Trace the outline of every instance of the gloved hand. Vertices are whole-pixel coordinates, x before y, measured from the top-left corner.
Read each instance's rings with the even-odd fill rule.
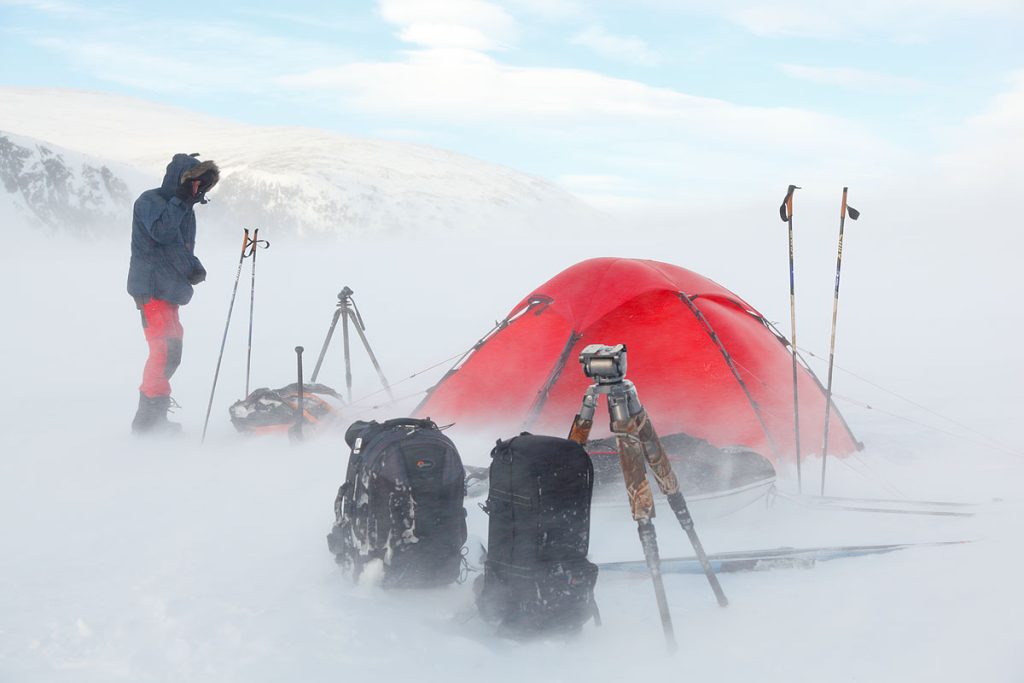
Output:
[[[207,271],[197,260],[192,272],[189,276],[188,280],[191,285],[197,285],[205,281],[207,275]]]

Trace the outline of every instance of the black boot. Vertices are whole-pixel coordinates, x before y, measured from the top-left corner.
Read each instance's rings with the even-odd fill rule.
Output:
[[[177,423],[168,421],[167,414],[171,401],[169,396],[148,397],[140,391],[140,398],[138,410],[132,422],[132,433],[137,434],[164,434],[173,435],[181,432],[181,425]]]

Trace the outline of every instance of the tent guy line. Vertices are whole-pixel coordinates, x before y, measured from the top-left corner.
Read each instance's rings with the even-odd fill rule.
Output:
[[[992,442],[987,443],[963,434],[959,434],[915,420],[911,418],[873,406],[865,402],[844,395],[834,394],[835,397],[843,400],[853,405],[867,410],[871,410],[915,425],[932,431],[966,441],[977,445],[995,449],[1013,456],[1024,457],[1024,454]]]
[[[985,439],[989,443],[981,445],[997,448],[1009,454],[1024,457],[1024,453],[1015,450],[1011,447],[978,430],[945,415],[870,380],[848,369],[836,364],[835,368],[869,385],[893,396],[911,405]],[[822,357],[803,347],[798,349],[819,361],[824,362]],[[914,422],[921,425],[945,434],[950,434],[959,438],[966,438],[961,435],[953,434],[925,424]],[[886,412],[869,405],[865,405],[866,408]],[[902,419],[909,419],[893,413],[886,413]],[[853,402],[855,400],[844,396],[844,400]]]

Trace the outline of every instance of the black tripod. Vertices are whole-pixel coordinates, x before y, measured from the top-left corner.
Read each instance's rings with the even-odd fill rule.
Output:
[[[342,329],[346,387],[348,402],[352,403],[352,382],[349,329],[350,319],[354,321],[354,327],[379,377],[382,384],[393,402],[394,397],[389,384],[371,348],[365,335],[365,325],[352,296],[354,292],[346,285],[341,292],[337,295],[338,301],[331,323],[310,380],[311,383],[316,381],[330,342],[340,317],[343,321]]]
[[[594,344],[584,348],[579,358],[585,374],[597,382],[587,389],[579,412],[575,418],[568,438],[585,446],[588,441],[600,395],[606,395],[610,419],[610,429],[615,434],[627,493],[633,518],[637,523],[639,536],[654,586],[666,641],[672,650],[676,647],[673,628],[665,594],[660,567],[660,559],[653,519],[655,515],[653,494],[645,472],[648,464],[655,480],[689,539],[720,606],[726,606],[728,601],[709,562],[695,530],[693,521],[669,460],[645,409],[640,403],[633,383],[625,379],[626,363],[626,346],[621,344],[613,347]]]

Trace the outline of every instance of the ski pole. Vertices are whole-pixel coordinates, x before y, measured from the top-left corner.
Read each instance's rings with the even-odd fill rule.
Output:
[[[295,422],[289,431],[289,435],[293,441],[303,441],[304,405],[302,355],[304,351],[304,346],[296,346],[295,350],[297,362],[297,408]]]
[[[242,267],[251,243],[248,228],[243,228],[244,233],[241,252],[231,297],[225,326],[217,362],[201,439],[201,443],[205,442],[209,420],[220,370],[234,304],[236,297]]]
[[[802,480],[800,442],[798,388],[797,347],[795,309],[795,280],[793,224],[792,220],[793,212],[793,199],[794,191],[801,188],[791,184],[788,188],[787,193],[780,207],[780,218],[788,224],[789,279],[791,312],[791,341],[794,417],[795,450],[798,480],[798,491],[802,493]]]
[[[251,253],[252,259],[249,322],[246,370],[245,396],[248,397],[250,392],[250,380],[251,358],[253,326],[254,303],[254,299],[256,275],[256,263],[257,249],[262,246],[264,248],[269,248],[270,244],[268,240],[259,240],[258,235],[259,228],[255,228],[253,233]]]
[[[822,467],[820,495],[824,496],[825,488],[825,477],[829,438],[829,426],[830,418],[835,346],[842,255],[845,220],[848,213],[852,221],[859,218],[860,212],[847,204],[848,187],[843,187],[840,223],[838,240],[837,261],[832,315],[831,334],[827,380],[823,445],[822,452]]]

